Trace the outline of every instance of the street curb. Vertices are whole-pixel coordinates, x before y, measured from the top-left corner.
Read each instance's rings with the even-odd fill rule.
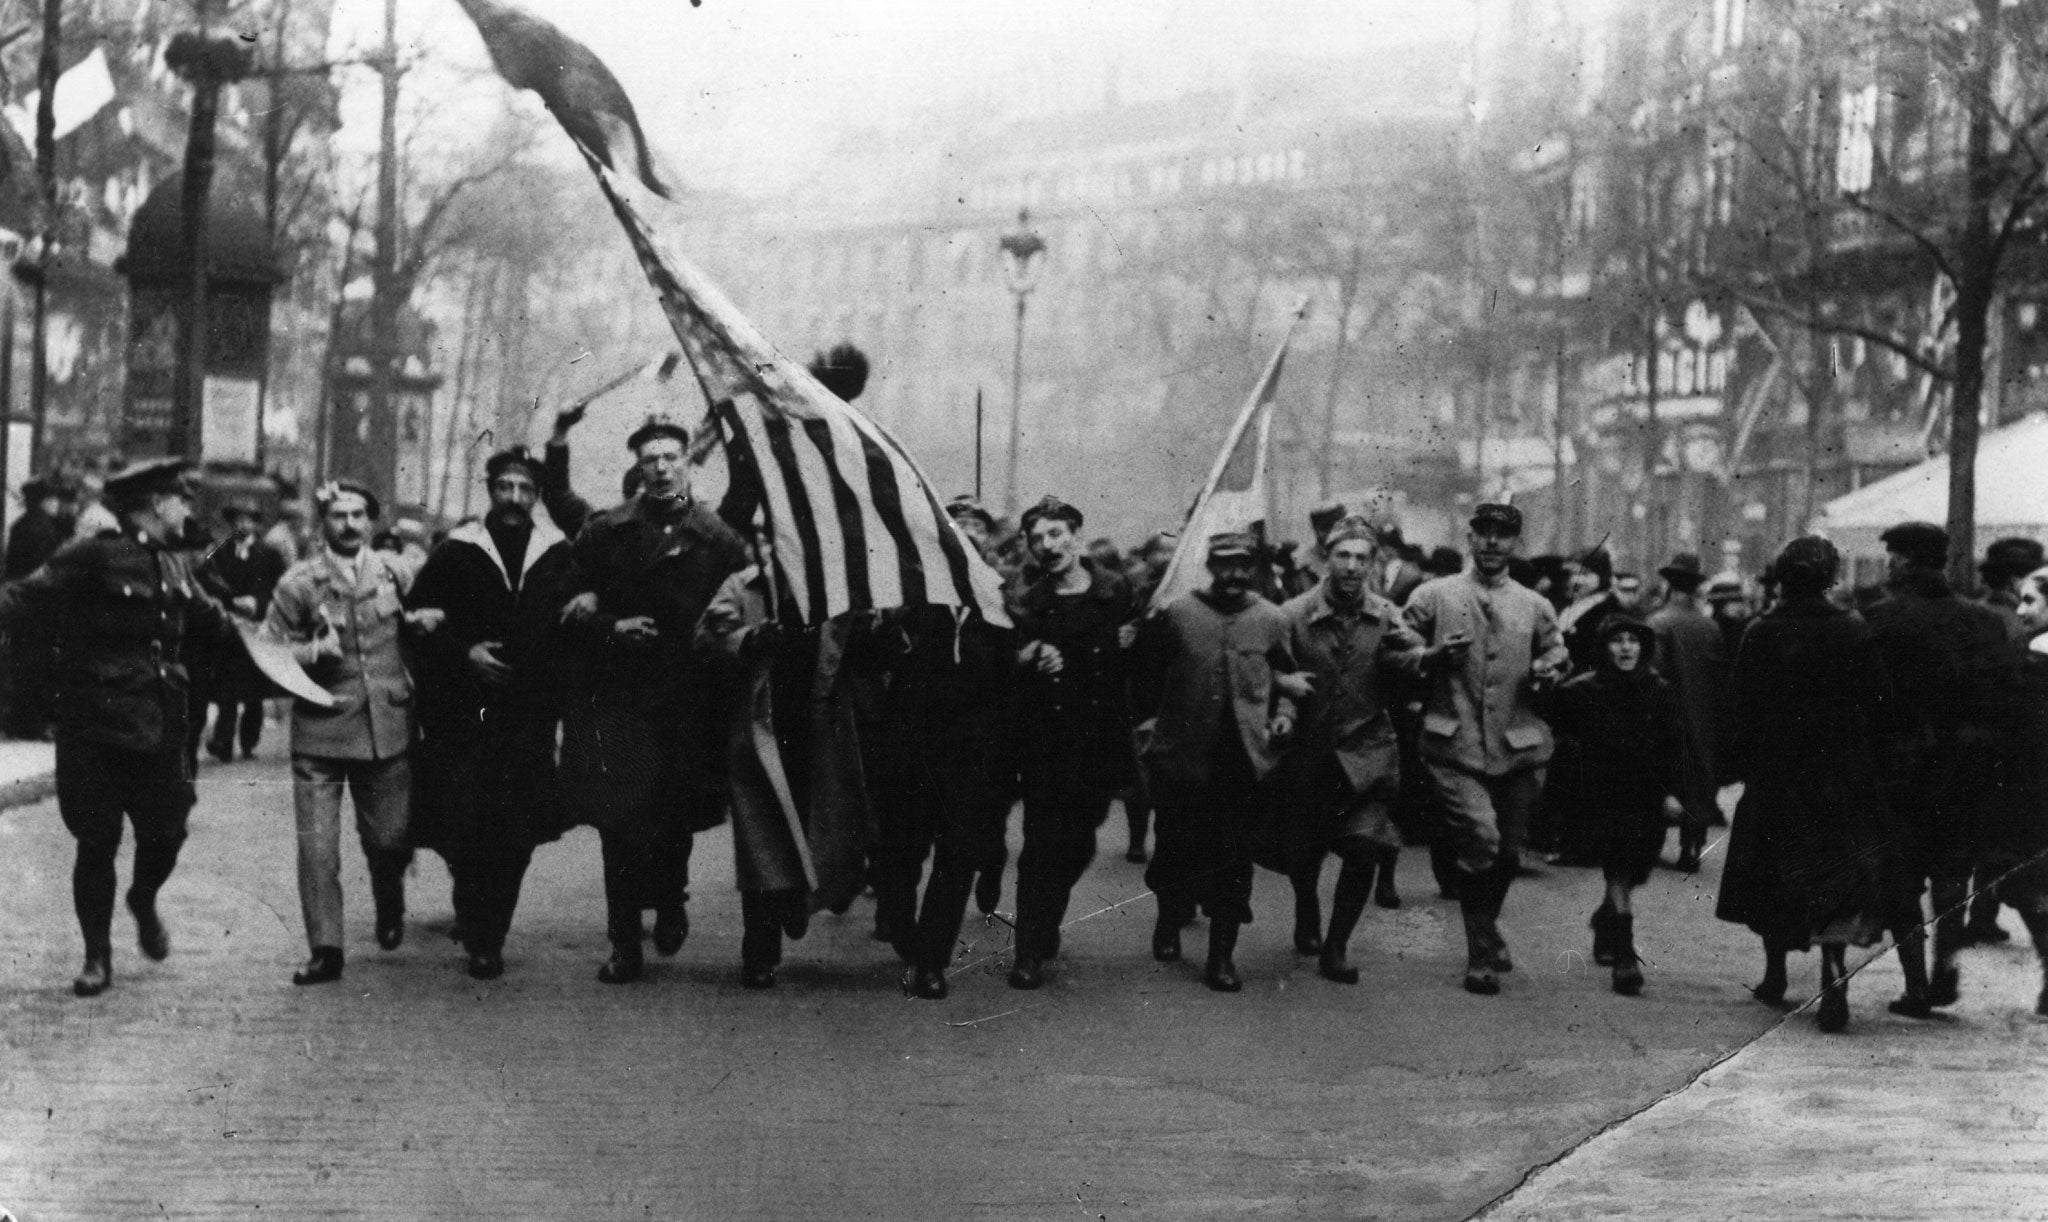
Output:
[[[43,801],[54,795],[57,790],[53,772],[0,784],[0,813]]]

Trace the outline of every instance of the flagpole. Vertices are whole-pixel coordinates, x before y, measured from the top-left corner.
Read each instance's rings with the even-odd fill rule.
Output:
[[[1234,422],[1201,490],[1186,516],[1178,545],[1155,591],[1155,596],[1169,589],[1181,570],[1205,553],[1207,539],[1194,539],[1187,527],[1201,515],[1252,420],[1261,405],[1261,392],[1274,376],[1291,343],[1292,335],[1308,310],[1309,298],[1304,294],[1292,310],[1286,329],[1262,371],[1251,397]],[[1272,513],[1271,482],[1268,478],[1267,513]],[[1269,522],[1268,534],[1274,526]]]
[[[977,386],[975,401],[975,462],[974,493],[976,501],[980,502],[983,496],[983,432],[984,416],[983,393],[981,388]]]

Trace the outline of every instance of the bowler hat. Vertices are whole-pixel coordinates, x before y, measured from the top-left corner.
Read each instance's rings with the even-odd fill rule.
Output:
[[[1686,591],[1696,589],[1705,579],[1703,564],[1699,554],[1683,552],[1675,555],[1668,563],[1657,570],[1657,574],[1676,588]]]
[[[1504,530],[1511,534],[1519,536],[1523,529],[1523,516],[1520,510],[1511,504],[1496,502],[1483,502],[1474,507],[1469,523],[1475,530],[1487,527]]]
[[[2040,541],[2022,537],[2007,537],[1995,541],[1987,546],[1985,556],[1979,567],[1982,574],[1988,579],[2001,579],[2028,574],[2048,563],[2048,559],[2044,559],[2044,547]]]

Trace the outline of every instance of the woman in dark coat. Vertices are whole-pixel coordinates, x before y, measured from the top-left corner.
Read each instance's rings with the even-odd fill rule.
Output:
[[[1865,621],[1825,598],[1840,573],[1840,555],[1827,540],[1809,535],[1788,543],[1773,565],[1783,598],[1746,630],[1735,665],[1736,717],[1732,764],[1746,788],[1735,815],[1716,916],[1752,928],[1764,941],[1766,976],[1752,993],[1767,1004],[1781,1004],[1786,990],[1785,956],[1819,943],[1822,950],[1820,1028],[1833,1033],[1847,1026],[1845,947],[1874,945],[1895,905],[1896,866],[1890,861],[1897,838],[1884,798],[1873,734],[1889,696],[1889,682]]]
[[[1585,772],[1574,757],[1576,746],[1568,738],[1559,742],[1550,766],[1541,812],[1532,834],[1538,847],[1549,853],[1554,865],[1591,866],[1599,864],[1598,835],[1599,813],[1589,808],[1590,796],[1581,792],[1576,780]],[[1559,629],[1571,658],[1573,674],[1590,674],[1599,669],[1606,654],[1603,631],[1608,620],[1625,613],[1612,591],[1612,559],[1602,547],[1564,561],[1563,569],[1567,583],[1567,601],[1559,614]]]
[[[1608,617],[1602,628],[1603,653],[1595,670],[1575,677],[1555,692],[1552,716],[1561,737],[1573,745],[1568,755],[1588,841],[1604,872],[1605,898],[1592,917],[1595,962],[1613,967],[1613,990],[1631,996],[1641,992],[1643,980],[1633,938],[1632,891],[1647,881],[1662,849],[1668,814],[1679,790],[1682,742],[1677,700],[1671,685],[1651,668],[1656,638],[1646,624],[1624,615]]]

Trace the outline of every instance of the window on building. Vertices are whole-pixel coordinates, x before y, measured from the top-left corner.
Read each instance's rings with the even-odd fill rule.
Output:
[[[1590,238],[1596,230],[1600,216],[1600,198],[1603,187],[1598,162],[1586,161],[1573,166],[1570,177],[1567,219],[1569,233],[1573,238],[1582,240]]]
[[[1714,0],[1711,36],[1711,51],[1716,56],[1727,54],[1742,46],[1745,38],[1748,0]]]
[[[1844,90],[1841,96],[1836,163],[1836,183],[1838,190],[1845,194],[1865,191],[1872,185],[1874,170],[1875,136],[1878,102],[1878,88],[1873,84]]]

